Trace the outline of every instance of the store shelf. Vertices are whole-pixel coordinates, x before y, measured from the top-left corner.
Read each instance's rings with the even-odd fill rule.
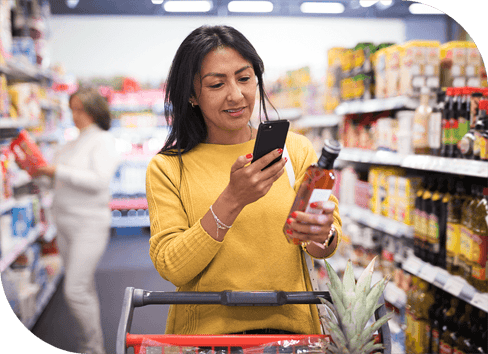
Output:
[[[0,259],[0,273],[2,272],[14,262],[18,256],[22,254],[27,248],[29,245],[37,240],[41,234],[43,230],[42,226],[38,225],[32,229],[26,237],[18,240],[16,244],[12,247],[10,251]]]
[[[312,128],[321,128],[337,126],[342,121],[342,117],[332,114],[327,115],[321,115],[305,116],[299,119],[294,123],[294,127],[299,129]]]
[[[340,205],[339,208],[341,215],[348,217],[364,225],[381,231],[396,237],[402,237],[413,238],[413,227],[381,215],[375,214],[371,211],[354,205]]]
[[[110,208],[113,210],[118,210],[139,209],[147,209],[148,207],[147,199],[145,198],[125,198],[123,199],[112,199],[110,203]]]
[[[142,216],[128,216],[116,217],[112,217],[112,222],[111,226],[114,228],[135,227],[149,227],[150,225],[149,215],[144,215]]]
[[[23,60],[19,60],[16,58],[8,60],[6,65],[0,65],[0,73],[3,73],[7,75],[7,77],[18,80],[30,81],[53,80],[53,75],[51,72],[42,69],[38,66]]]
[[[381,99],[361,100],[345,102],[342,103],[337,106],[334,112],[338,115],[355,114],[362,113],[377,112],[389,110],[400,109],[415,109],[419,105],[419,101],[406,96],[399,96],[395,97]]]
[[[414,256],[411,256],[403,263],[402,268],[413,275],[417,276],[441,289],[482,310],[488,312],[488,293],[482,293],[478,291],[464,279],[458,276],[452,275],[443,269],[432,265]]]
[[[50,300],[54,294],[63,276],[63,270],[60,271],[46,286],[42,292],[38,297],[38,300],[36,304],[36,311],[34,315],[27,321],[23,324],[29,329],[32,329],[36,323],[42,313]]]
[[[8,200],[2,201],[2,203],[0,205],[0,215],[5,213],[9,211],[15,206],[16,202],[14,198],[9,198]]]
[[[36,125],[33,122],[26,118],[15,118],[17,119],[10,118],[1,118],[0,121],[0,129],[11,129],[9,128],[21,129],[27,127],[32,127]]]
[[[406,168],[468,176],[488,178],[488,162],[484,161],[480,161],[441,157],[426,155],[401,155],[394,152],[386,151],[374,151],[355,148],[343,148],[340,153],[338,160],[342,162],[351,162],[386,165],[396,166]]]

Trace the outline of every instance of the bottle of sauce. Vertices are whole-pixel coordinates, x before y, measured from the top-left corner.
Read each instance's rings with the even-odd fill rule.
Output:
[[[451,335],[456,329],[457,323],[461,314],[460,307],[460,301],[456,296],[452,296],[450,300],[450,306],[444,315],[444,322],[442,330],[442,334],[440,338],[440,354],[453,354],[454,341]]]
[[[437,91],[437,97],[436,104],[433,108],[430,117],[428,131],[428,139],[430,151],[430,154],[434,156],[441,156],[442,138],[442,118],[445,102],[444,103],[446,94],[445,91]]]
[[[464,310],[459,318],[454,328],[450,334],[453,343],[452,352],[453,354],[456,353],[460,354],[460,347],[466,335],[467,331],[469,331],[471,319],[472,306],[468,303],[462,302],[461,306]]]
[[[457,180],[455,190],[448,203],[448,209],[446,233],[446,268],[451,275],[461,275],[460,260],[459,262],[460,250],[461,225],[463,204],[466,198],[464,185],[462,181]]]
[[[448,191],[448,181],[443,178],[439,178],[438,188],[432,194],[430,204],[430,212],[428,216],[428,236],[429,250],[428,259],[429,263],[442,268],[445,268],[445,254],[446,232],[446,226],[447,212],[443,203],[444,196],[445,197],[449,198]]]
[[[483,188],[481,187],[476,190],[478,202],[474,208],[473,219],[471,223],[472,235],[472,267],[471,274],[472,284],[479,292],[488,292],[487,265],[488,228],[488,203],[486,197],[488,194],[488,188]]]
[[[423,195],[422,196],[422,202],[421,225],[421,241],[423,258],[421,259],[429,263],[432,259],[430,255],[433,252],[431,248],[431,244],[429,242],[429,218],[432,212],[432,197],[436,190],[437,186],[437,182],[436,177],[429,176],[427,181],[428,186]]]
[[[289,218],[294,211],[304,211],[310,213],[316,211],[309,205],[314,202],[324,202],[329,200],[336,178],[333,169],[334,163],[341,150],[341,144],[336,140],[325,140],[321,155],[317,163],[313,164],[307,168],[304,178],[299,188],[295,199],[289,214]],[[284,232],[288,240],[296,244],[300,243],[300,239],[291,238],[287,232],[290,228],[285,222]]]
[[[459,102],[461,98],[461,88],[454,88],[453,93],[452,110],[450,110],[449,122],[450,136],[448,157],[455,158],[459,156],[459,153],[457,145],[458,141],[460,140],[459,135]]]
[[[416,297],[418,289],[419,279],[417,276],[412,275],[411,280],[411,285],[407,293],[407,300],[405,308],[405,345],[407,353],[413,353],[416,336],[415,320],[416,316]]]
[[[450,117],[452,114],[453,110],[454,88],[449,87],[446,91],[446,95],[442,119],[442,139],[441,156],[447,157],[449,156],[450,148],[451,136]]]
[[[471,224],[472,216],[471,209],[474,202],[474,198],[472,194],[468,194],[465,199],[462,206],[461,218],[460,239],[460,247],[459,262],[461,270],[461,276],[469,282],[471,275],[470,253],[471,249]],[[473,185],[470,190],[473,191]]]
[[[420,105],[416,108],[414,116],[413,127],[413,146],[415,154],[427,154],[430,152],[429,143],[429,125],[430,117],[432,112],[432,108],[429,104],[430,94],[430,89],[427,87],[422,87],[420,97]]]
[[[482,146],[485,145],[486,147],[486,142],[483,141],[483,133],[488,127],[484,126],[487,118],[488,100],[480,100],[479,105],[479,112],[475,126],[473,130],[474,135],[473,152],[473,159],[477,160],[481,160],[481,156]]]
[[[461,140],[469,131],[469,123],[470,125],[469,118],[470,102],[471,88],[467,87],[464,87],[459,90],[461,94],[458,103],[458,133],[456,139],[456,145],[458,145]],[[457,158],[462,156],[459,152]],[[458,148],[458,153],[459,151],[459,145]]]
[[[422,235],[421,237],[422,229],[422,206],[423,208],[422,201],[422,197],[427,187],[423,183],[416,192],[415,207],[413,218],[414,236],[414,255],[419,258],[423,260]]]
[[[432,340],[431,351],[428,353],[433,353],[437,354],[440,353],[440,340],[442,333],[442,329],[444,325],[444,317],[446,313],[450,306],[450,302],[451,294],[447,293],[441,289],[437,289],[441,292],[441,298],[440,305],[435,309],[433,318],[431,322],[432,324],[431,332]]]

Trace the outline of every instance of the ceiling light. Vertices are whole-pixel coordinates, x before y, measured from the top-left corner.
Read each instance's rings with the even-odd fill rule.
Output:
[[[212,1],[197,0],[193,1],[168,1],[164,3],[164,10],[168,12],[209,12],[212,8]]]
[[[300,9],[302,13],[328,13],[337,14],[342,13],[346,10],[342,3],[330,2],[304,2],[300,5]]]
[[[381,0],[378,2],[385,6],[390,6],[393,2],[393,0]]]
[[[444,13],[443,12],[438,10],[433,7],[426,5],[418,3],[414,3],[409,6],[409,10],[411,14],[425,14],[440,15],[444,15]]]
[[[250,12],[259,13],[259,12],[263,13],[272,12],[273,10],[273,3],[269,1],[231,1],[228,5],[228,12]]]
[[[79,1],[80,0],[66,0],[66,4],[69,8],[73,9],[78,5]]]
[[[359,4],[363,7],[370,7],[374,5],[374,4],[378,2],[378,0],[359,0]]]
[[[153,4],[158,5],[162,4],[164,1],[165,0],[151,0]]]

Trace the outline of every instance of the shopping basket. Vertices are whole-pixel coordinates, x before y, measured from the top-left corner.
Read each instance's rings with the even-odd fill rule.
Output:
[[[288,335],[284,334],[276,335],[169,335],[157,334],[129,334],[134,308],[148,305],[177,304],[212,304],[230,306],[279,306],[287,304],[321,304],[320,297],[332,301],[329,293],[325,291],[309,292],[262,291],[250,292],[233,291],[211,292],[176,292],[150,291],[128,287],[125,291],[122,311],[117,334],[116,347],[116,354],[130,354],[129,348],[133,348],[135,354],[202,353],[236,354],[245,352],[272,354],[291,353],[318,353],[321,349],[313,350],[304,349],[303,343],[307,343],[310,348],[329,339],[328,335]],[[377,339],[382,342],[385,348],[383,354],[391,354],[391,340],[388,322],[378,330]],[[378,308],[375,313],[376,320],[386,314],[383,295],[378,302],[384,305]],[[279,345],[265,346],[271,343],[295,343],[296,345],[285,348]],[[250,349],[265,348],[260,351]]]

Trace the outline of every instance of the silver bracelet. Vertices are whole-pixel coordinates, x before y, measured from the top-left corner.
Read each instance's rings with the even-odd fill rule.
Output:
[[[217,226],[217,240],[218,238],[218,233],[219,229],[226,230],[230,229],[232,227],[225,224],[217,217],[212,208],[212,204],[210,207],[210,210],[213,216]]]

